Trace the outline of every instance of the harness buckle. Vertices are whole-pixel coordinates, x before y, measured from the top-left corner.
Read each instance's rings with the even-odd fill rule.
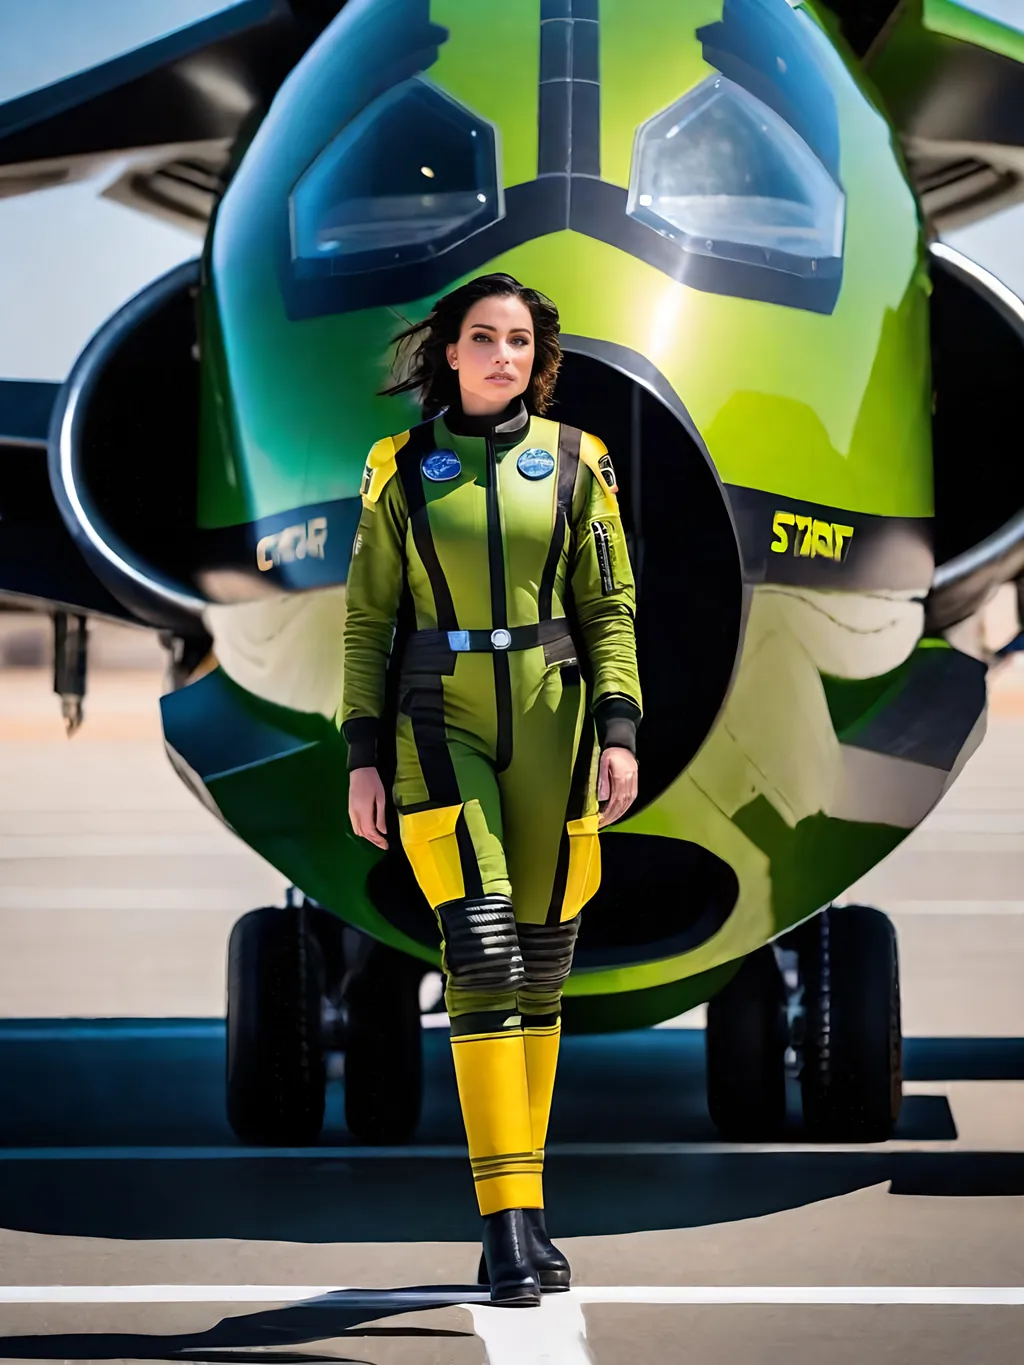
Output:
[[[470,635],[468,630],[456,630],[447,632],[447,636],[449,647],[453,652],[469,652],[471,647],[470,642]]]
[[[513,641],[510,632],[504,628],[497,628],[491,632],[490,637],[492,645],[496,650],[507,650]]]

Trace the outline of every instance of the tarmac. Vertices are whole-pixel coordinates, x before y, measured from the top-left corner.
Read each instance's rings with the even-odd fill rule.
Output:
[[[1024,672],[1011,663],[993,678],[989,736],[939,810],[846,898],[886,908],[899,934],[908,1079],[903,1113],[895,1140],[870,1146],[740,1145],[719,1142],[705,1111],[700,1012],[643,1034],[566,1040],[547,1171],[549,1223],[573,1263],[575,1289],[531,1312],[491,1309],[474,1286],[478,1231],[442,1018],[425,1032],[428,1089],[423,1121],[412,1148],[358,1149],[344,1133],[341,1082],[330,1085],[327,1126],[318,1149],[243,1149],[233,1139],[223,1114],[224,960],[230,925],[249,908],[282,900],[284,879],[236,840],[180,784],[164,756],[157,705],[163,664],[157,644],[136,632],[102,631],[81,733],[65,738],[38,627],[28,618],[4,619],[0,638],[0,1360],[346,1361],[390,1365],[631,1365],[638,1360],[706,1365],[860,1365],[864,1363],[1018,1365],[1024,1354]]]

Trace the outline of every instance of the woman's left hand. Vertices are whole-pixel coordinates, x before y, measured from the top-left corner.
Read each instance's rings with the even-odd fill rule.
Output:
[[[600,829],[619,818],[630,808],[637,795],[638,769],[636,757],[630,750],[622,747],[609,747],[602,751],[600,758],[597,787],[598,802],[601,807],[599,822]]]

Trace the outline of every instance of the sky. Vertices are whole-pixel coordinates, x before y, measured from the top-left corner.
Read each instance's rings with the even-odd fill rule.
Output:
[[[104,187],[118,177],[125,164],[107,165],[94,180],[0,200],[0,379],[63,380],[92,333],[134,293],[171,268],[199,254],[199,237],[100,197]],[[63,78],[231,7],[241,0],[0,0],[0,103]]]
[[[93,332],[128,298],[167,270],[200,254],[199,237],[100,197],[103,188],[122,172],[124,164],[107,166],[94,180],[0,200],[0,378],[62,381]],[[227,8],[241,0],[0,0],[0,103]],[[1024,207],[1020,205],[977,227],[949,234],[947,241],[991,270],[1024,298]],[[979,7],[1024,6],[1024,0],[974,0]]]
[[[6,101],[135,49],[140,45],[228,9],[243,0],[0,0],[0,101]]]

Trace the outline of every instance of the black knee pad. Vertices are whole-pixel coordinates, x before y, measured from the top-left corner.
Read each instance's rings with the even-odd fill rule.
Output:
[[[488,895],[484,897],[447,902],[437,908],[445,943],[444,959],[450,984],[458,989],[498,994],[515,994],[524,982],[524,969],[512,904],[508,898],[500,895]]]
[[[518,930],[525,975],[525,987],[527,991],[544,993],[560,991],[570,972],[579,925],[579,915],[569,920],[555,925],[519,924]]]

